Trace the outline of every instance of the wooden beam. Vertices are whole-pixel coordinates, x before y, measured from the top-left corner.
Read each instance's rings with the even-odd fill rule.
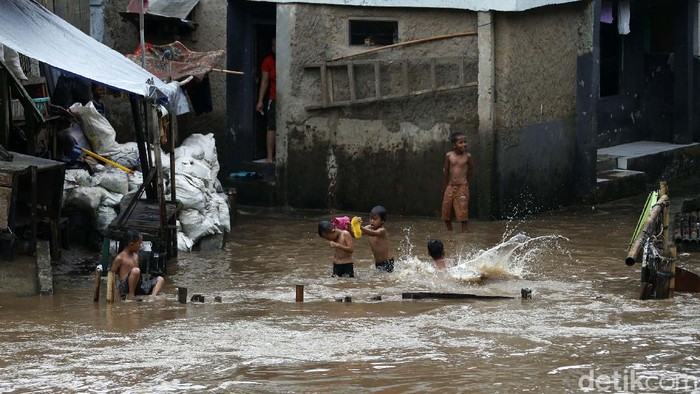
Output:
[[[423,292],[403,292],[402,295],[402,299],[478,299],[485,300],[508,299],[513,299],[516,297],[506,296],[482,295],[471,294],[457,293],[445,293]]]
[[[363,51],[354,54],[346,55],[334,58],[330,60],[332,62],[372,53],[389,49],[405,46],[446,39],[453,38],[475,35],[477,35],[477,32],[463,32],[459,33],[435,36],[419,39],[401,42],[396,44],[388,45]]]

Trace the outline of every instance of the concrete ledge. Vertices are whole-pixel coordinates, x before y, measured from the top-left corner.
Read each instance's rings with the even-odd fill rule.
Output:
[[[610,170],[601,172],[597,174],[597,184],[592,194],[593,203],[597,204],[631,196],[643,193],[646,189],[647,177],[645,173],[637,171],[621,170]]]
[[[694,143],[685,145],[651,141],[639,141],[600,149],[597,156],[612,157],[617,158],[617,168],[625,170],[641,171],[647,173],[648,178],[653,181],[661,179],[671,179],[698,171],[698,162],[700,158],[700,144]]]

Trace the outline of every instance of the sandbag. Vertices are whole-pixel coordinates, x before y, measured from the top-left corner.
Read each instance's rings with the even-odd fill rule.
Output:
[[[213,193],[212,195],[211,208],[212,206],[211,212],[216,214],[219,227],[222,231],[231,232],[230,219],[230,215],[227,196],[223,193]],[[216,210],[214,211],[213,207],[216,207]]]
[[[184,209],[194,209],[200,212],[204,212],[206,204],[211,195],[211,193],[207,190],[203,181],[193,176],[186,174],[176,174],[175,178],[176,194],[176,199],[183,204]]]
[[[109,225],[118,216],[114,208],[108,206],[100,205],[97,210],[96,225],[97,230],[103,235],[105,234],[107,229]]]
[[[180,211],[179,220],[186,236],[192,240],[196,244],[202,237],[221,233],[217,226],[213,223],[204,215],[194,209],[185,209]]]
[[[113,146],[111,151],[107,152],[103,155],[104,157],[130,169],[136,169],[140,168],[140,161],[137,142],[128,142],[123,144],[117,144]]]
[[[189,252],[191,251],[193,246],[194,246],[194,242],[182,232],[178,230],[177,236],[177,240],[178,250],[181,251],[185,252]]]
[[[94,181],[94,185],[99,186],[110,192],[117,193],[124,195],[129,191],[129,183],[128,174],[121,170],[112,168],[102,172],[96,173],[93,178]]]
[[[21,67],[19,55],[15,50],[9,47],[4,46],[4,60],[5,64],[9,70],[14,75],[17,80],[22,81],[27,81],[28,79]]]
[[[70,107],[70,111],[77,116],[80,120],[83,132],[95,152],[103,156],[113,153],[118,147],[116,140],[116,132],[106,118],[99,113],[91,101],[84,106],[79,103],[75,103]]]
[[[83,169],[68,169],[65,171],[64,182],[64,190],[67,188],[72,188],[82,186],[88,187],[90,186],[94,186],[92,177],[87,170]]]
[[[123,199],[123,195],[118,193],[114,193],[103,189],[103,197],[101,203],[99,204],[103,206],[114,207],[119,206],[122,199]]]
[[[200,179],[204,181],[207,185],[211,184],[211,172],[209,167],[202,161],[189,156],[183,156],[175,159],[175,166],[176,174],[186,174],[191,175]]]
[[[98,207],[102,201],[106,192],[103,188],[97,187],[81,187],[72,188],[66,195],[65,206],[69,206],[88,211],[94,216]]]

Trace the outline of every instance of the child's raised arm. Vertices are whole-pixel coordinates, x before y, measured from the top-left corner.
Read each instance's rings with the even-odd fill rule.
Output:
[[[371,224],[360,228],[363,234],[374,237],[382,237],[382,238],[387,236],[387,232],[385,228],[381,227],[375,230],[371,228]]]

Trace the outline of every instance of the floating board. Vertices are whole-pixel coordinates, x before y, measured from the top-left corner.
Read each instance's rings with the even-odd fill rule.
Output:
[[[500,299],[513,299],[516,297],[506,296],[484,295],[469,294],[459,293],[445,293],[423,292],[403,292],[402,295],[402,299],[481,299],[485,300]]]

